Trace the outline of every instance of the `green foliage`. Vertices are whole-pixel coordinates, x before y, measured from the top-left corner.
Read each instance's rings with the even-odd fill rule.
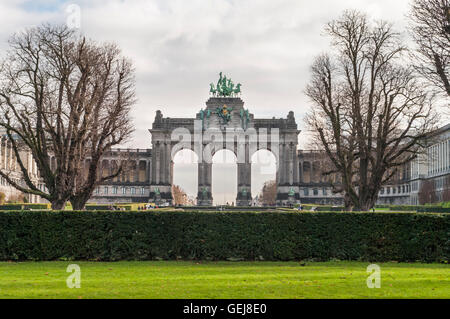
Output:
[[[396,213],[370,213],[320,212],[316,213],[278,212],[240,212],[114,211],[79,211],[75,213],[68,211],[11,211],[0,213],[0,260],[56,260],[62,258],[69,260],[102,260],[106,261],[125,260],[178,259],[223,260],[300,260],[309,259],[321,261],[332,260],[403,261],[443,262],[449,260],[450,240],[450,215],[442,214]]]
[[[8,204],[0,205],[0,210],[46,210],[51,209],[51,204],[49,203],[12,203]]]
[[[116,210],[125,210],[129,211],[136,210],[141,210],[145,208],[146,203],[115,203],[113,204],[87,204],[85,208],[87,210],[110,210],[111,207]]]
[[[106,204],[87,204],[85,207],[86,210],[108,210],[109,208],[110,207],[114,205]]]
[[[420,206],[422,207],[418,207],[417,212],[428,212],[445,213],[450,213],[450,207],[438,206]]]
[[[450,213],[450,206],[445,202],[441,202],[443,203],[436,204],[414,205],[376,205],[376,208],[387,208],[391,211],[409,211],[424,212],[445,213]]]

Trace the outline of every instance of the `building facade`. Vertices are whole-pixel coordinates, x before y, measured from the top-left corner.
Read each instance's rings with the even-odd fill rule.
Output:
[[[204,150],[208,149],[210,156],[220,149],[230,149],[237,157],[238,190],[236,205],[247,206],[255,202],[251,195],[251,155],[261,149],[266,149],[274,154],[277,162],[277,205],[285,205],[302,202],[318,204],[343,205],[343,194],[333,193],[332,184],[340,184],[339,174],[323,175],[330,165],[323,151],[297,150],[299,132],[293,113],[289,112],[286,118],[258,119],[244,107],[243,101],[236,97],[211,97],[206,104],[206,108],[201,110],[192,118],[166,118],[158,110],[153,125],[149,131],[152,138],[151,143],[152,149],[114,149],[105,154],[101,162],[99,174],[105,176],[110,175],[125,157],[128,169],[119,176],[98,186],[91,197],[90,202],[97,203],[154,202],[172,204],[173,159],[176,153],[183,149],[189,149],[195,152],[199,159],[197,205],[212,205],[212,162],[208,160]],[[421,203],[420,193],[424,183],[431,185],[435,194],[434,202],[448,200],[450,184],[450,123],[435,131],[429,137],[425,152],[409,163],[398,169],[395,176],[381,188],[377,204],[407,204],[416,205]],[[4,134],[0,140],[0,167],[19,183],[23,183],[17,161],[7,138]],[[39,189],[45,190],[45,186],[40,181],[36,165],[29,152],[21,152],[21,156]],[[6,195],[6,199],[17,198],[22,195],[1,178],[0,183],[0,191]],[[44,202],[34,195],[25,195],[28,202]],[[220,137],[231,130],[233,134],[231,142]],[[196,141],[196,134],[200,134],[204,137]],[[51,158],[53,170],[55,160]]]
[[[23,180],[21,171],[18,164],[17,159],[10,142],[6,134],[3,131],[0,135],[0,169],[5,173],[16,183],[22,186],[26,186]],[[42,200],[39,196],[28,194],[24,194],[13,187],[7,182],[5,178],[0,177],[0,192],[5,195],[5,200],[14,200],[12,201],[23,200],[33,203],[37,203]],[[31,179],[40,190],[45,190],[45,186],[40,180],[36,164],[30,152],[22,151],[19,154],[25,167],[29,173]]]

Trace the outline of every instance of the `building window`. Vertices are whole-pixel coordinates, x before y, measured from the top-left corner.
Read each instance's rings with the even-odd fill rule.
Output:
[[[304,194],[305,196],[309,196],[309,189],[308,188],[304,188]]]
[[[122,187],[122,194],[126,194],[126,188],[124,187]]]
[[[387,192],[385,193],[390,194],[390,187],[387,187],[386,190]]]
[[[383,186],[380,190],[380,194],[384,194],[384,189]]]
[[[108,194],[108,187],[104,187],[104,194]]]
[[[131,194],[134,195],[136,194],[136,190],[135,187],[132,187],[131,190]]]
[[[99,194],[99,188],[98,186],[95,190],[95,194]]]
[[[115,194],[117,194],[117,190],[118,190],[117,186],[114,186],[113,189],[112,193]]]
[[[322,192],[323,190],[323,195],[326,196],[327,196],[327,190],[328,189],[324,188],[323,188]]]
[[[313,190],[313,195],[316,196],[318,195],[318,190],[319,189],[315,188]]]
[[[141,189],[141,195],[144,195],[145,193],[145,189],[143,186]]]

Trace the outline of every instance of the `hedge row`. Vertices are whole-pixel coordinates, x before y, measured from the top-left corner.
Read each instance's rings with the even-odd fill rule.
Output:
[[[101,260],[106,261],[127,260],[180,259],[225,260],[310,260],[324,261],[332,259],[347,260],[444,262],[449,260],[450,251],[450,215],[440,214],[397,213],[337,213],[333,212],[307,213],[288,212],[284,213],[260,212],[151,212],[105,211],[101,212],[85,211],[72,212],[64,211],[9,211],[0,213],[0,260]]]
[[[51,204],[49,203],[13,203],[11,204],[4,204],[0,205],[0,210],[25,210],[29,209],[40,210],[46,210],[51,209]]]
[[[417,212],[428,212],[445,213],[450,213],[450,207],[434,206],[421,206],[417,208]]]
[[[85,208],[87,210],[110,210],[111,207],[118,210],[126,210],[128,211],[141,209],[145,208],[146,203],[133,203],[121,204],[118,203],[114,204],[87,204]]]
[[[394,211],[410,211],[425,212],[446,213],[450,213],[450,208],[445,205],[376,205],[376,208],[389,208],[389,210]]]

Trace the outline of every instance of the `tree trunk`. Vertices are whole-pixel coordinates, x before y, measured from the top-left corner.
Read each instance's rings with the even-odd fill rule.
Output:
[[[64,209],[66,202],[66,200],[58,199],[51,201],[51,206],[52,210],[60,210]]]
[[[73,210],[84,210],[86,204],[89,199],[91,194],[80,194],[79,196],[75,196],[70,199],[70,202],[72,205]]]
[[[353,209],[353,205],[350,197],[346,191],[344,194],[344,208],[345,206],[344,210],[346,211],[350,211],[350,213]]]
[[[75,210],[84,210],[85,206],[85,202],[78,199],[74,199],[70,201],[72,205],[72,209]]]

